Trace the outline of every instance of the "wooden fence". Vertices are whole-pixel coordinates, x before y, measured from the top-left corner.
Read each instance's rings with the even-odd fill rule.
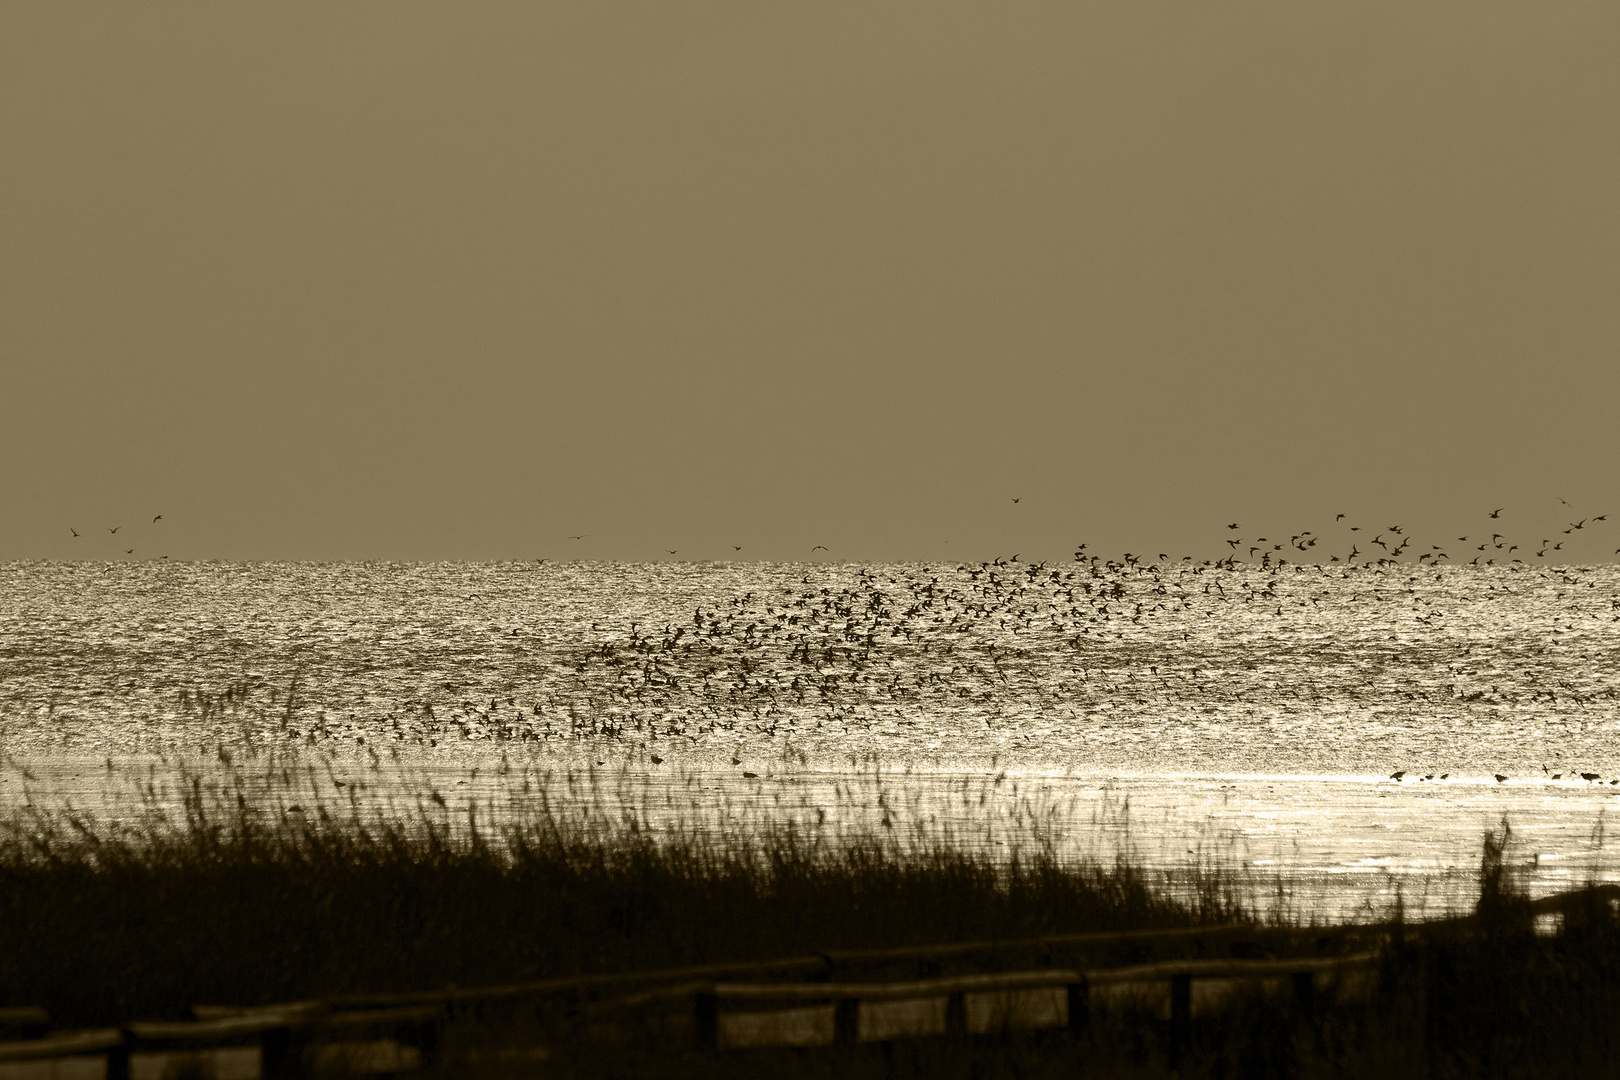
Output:
[[[219,1080],[272,1080],[325,1073],[347,1075],[390,1074],[415,1070],[434,1059],[443,1009],[434,1006],[358,1012],[333,1012],[320,1002],[260,1009],[197,1011],[216,1015],[190,1022],[144,1022],[115,1028],[59,1033],[0,1043],[0,1080],[158,1080],[190,1060],[203,1065]]]
[[[885,983],[684,983],[636,994],[598,1007],[619,1011],[690,1002],[695,1016],[695,1046],[716,1052],[761,1047],[851,1046],[862,1043],[935,1036],[960,1036],[1062,1027],[1079,1034],[1088,1026],[1095,1006],[1147,1009],[1170,1021],[1173,1039],[1182,1039],[1195,1013],[1217,1009],[1242,988],[1269,989],[1288,985],[1294,1009],[1307,1014],[1315,1009],[1320,983],[1339,989],[1350,975],[1355,994],[1363,991],[1377,954],[1366,952],[1337,957],[1270,960],[1195,960],[1089,970],[1049,969]]]
[[[156,1080],[185,1059],[204,1058],[218,1080],[253,1080],[330,1073],[353,1075],[409,1072],[437,1060],[445,1020],[490,1003],[560,999],[598,1013],[675,1008],[689,1018],[695,1046],[716,1052],[775,1046],[835,1046],[920,1037],[966,1035],[1006,1030],[1085,1029],[1096,1008],[1147,1008],[1169,1021],[1173,1048],[1183,1045],[1194,1013],[1214,1008],[1242,987],[1288,988],[1294,1009],[1309,1012],[1325,985],[1341,994],[1366,981],[1380,944],[1401,934],[1467,927],[1473,915],[1421,923],[1300,929],[1229,926],[1044,936],[1039,938],[831,952],[772,960],[551,979],[476,988],[341,996],[265,1007],[195,1006],[191,1022],[136,1023],[90,1031],[48,1032],[48,1016],[39,1008],[0,1008],[0,1080]],[[913,979],[834,979],[841,973],[913,964],[921,968],[1029,955],[1043,966],[1033,969]],[[1164,949],[1226,949],[1231,955],[1088,967],[1056,966],[1055,956]],[[1604,885],[1535,900],[1527,910],[1537,920],[1555,919],[1582,906],[1620,904],[1620,886]],[[1252,959],[1267,944],[1299,946],[1303,939],[1326,955]],[[1373,947],[1345,953],[1346,943]]]

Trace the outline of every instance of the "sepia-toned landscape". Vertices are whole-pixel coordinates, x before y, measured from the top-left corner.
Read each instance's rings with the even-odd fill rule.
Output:
[[[284,1080],[307,1077],[1557,1077],[1613,1074],[1620,942],[1620,549],[1620,201],[1619,7],[1596,0],[1541,5],[1235,0],[1221,5],[880,0],[775,6],[720,0],[216,4],[69,0],[0,10],[0,1080]]]

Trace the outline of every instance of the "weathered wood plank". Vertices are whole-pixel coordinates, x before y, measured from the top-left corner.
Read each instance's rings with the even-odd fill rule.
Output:
[[[967,1032],[975,1034],[1012,1030],[1028,1030],[1068,1026],[1069,1019],[1069,997],[1066,984],[1039,988],[971,993],[963,995]]]
[[[90,1056],[58,1057],[36,1060],[0,1062],[0,1080],[106,1080],[107,1070],[107,1059],[104,1055]]]
[[[387,1074],[414,1071],[423,1067],[420,1048],[403,1045],[392,1039],[376,1039],[312,1044],[307,1047],[303,1058],[308,1073],[344,1076]]]
[[[1182,976],[1197,978],[1246,978],[1285,977],[1297,972],[1327,972],[1368,966],[1374,962],[1376,953],[1364,952],[1335,958],[1302,958],[1267,960],[1188,960],[1087,971],[1086,976],[1093,986],[1122,982],[1152,981]]]
[[[876,1001],[860,1001],[858,1011],[857,1038],[861,1043],[947,1034],[948,994],[933,997]]]
[[[717,1048],[721,1050],[757,1047],[795,1047],[831,1045],[835,1039],[835,1005],[829,1005],[763,1012],[733,1012],[720,1014],[717,1019]]]
[[[0,1062],[22,1061],[91,1054],[123,1046],[125,1039],[124,1032],[115,1028],[56,1033],[42,1038],[0,1043]]]
[[[192,1064],[216,1080],[260,1080],[262,1070],[260,1048],[255,1045],[194,1050],[172,1050],[131,1053],[129,1063],[129,1080],[160,1080]]]
[[[888,983],[836,983],[754,984],[716,983],[711,992],[724,1001],[771,1000],[822,1000],[853,998],[868,1001],[928,997],[970,992],[998,991],[1066,985],[1082,978],[1079,972],[1066,969],[1043,969],[1034,971],[977,975]]]
[[[301,1025],[309,1015],[302,1012],[264,1011],[205,1021],[157,1022],[132,1022],[123,1028],[137,1042],[201,1044],[237,1041],[256,1037],[267,1031]]]
[[[228,1006],[194,1005],[190,1010],[197,1021],[210,1021],[262,1014],[310,1015],[330,1011],[330,1007],[324,1000],[311,1000],[259,1006]]]
[[[826,957],[816,955],[761,961],[728,962],[672,969],[646,970],[567,977],[453,990],[368,993],[338,995],[325,999],[334,1009],[397,1006],[415,1004],[469,1002],[570,993],[625,984],[714,979],[769,972],[779,972],[803,976],[824,973],[828,967]]]

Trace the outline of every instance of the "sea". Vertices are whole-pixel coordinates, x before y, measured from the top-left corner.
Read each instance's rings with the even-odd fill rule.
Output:
[[[155,777],[257,754],[319,756],[334,783],[391,807],[428,788],[482,801],[490,812],[535,794],[677,808],[685,827],[729,828],[812,814],[858,829],[895,819],[994,848],[1017,847],[1017,823],[1042,820],[1079,853],[1106,859],[1126,849],[1167,873],[1191,858],[1222,858],[1294,905],[1336,917],[1394,901],[1432,911],[1466,904],[1486,831],[1509,824],[1512,856],[1535,893],[1620,877],[1604,817],[1620,792],[1620,570],[1616,566],[1206,563],[1078,558],[1067,562],[878,563],[626,562],[429,563],[17,562],[0,565],[0,812],[51,805],[133,814],[131,776]]]

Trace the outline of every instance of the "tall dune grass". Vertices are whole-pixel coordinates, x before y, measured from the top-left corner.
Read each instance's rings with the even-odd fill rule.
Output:
[[[0,991],[10,1003],[44,1004],[63,1023],[91,1024],[176,1015],[197,1002],[249,1004],[345,993],[407,990],[794,955],[823,950],[1223,922],[1250,917],[1241,883],[1213,862],[1195,865],[1171,887],[1129,859],[1087,860],[1060,853],[1053,820],[1034,813],[999,833],[1009,840],[973,843],[944,826],[907,818],[894,794],[878,791],[887,811],[851,825],[837,812],[810,821],[775,815],[770,801],[750,812],[697,822],[675,801],[636,804],[600,789],[628,779],[595,774],[507,779],[502,814],[485,802],[425,787],[391,801],[361,798],[366,768],[345,771],[326,758],[277,755],[237,760],[222,750],[212,769],[181,766],[166,785],[157,769],[135,785],[140,811],[115,818],[38,802],[14,806],[0,821]]]

